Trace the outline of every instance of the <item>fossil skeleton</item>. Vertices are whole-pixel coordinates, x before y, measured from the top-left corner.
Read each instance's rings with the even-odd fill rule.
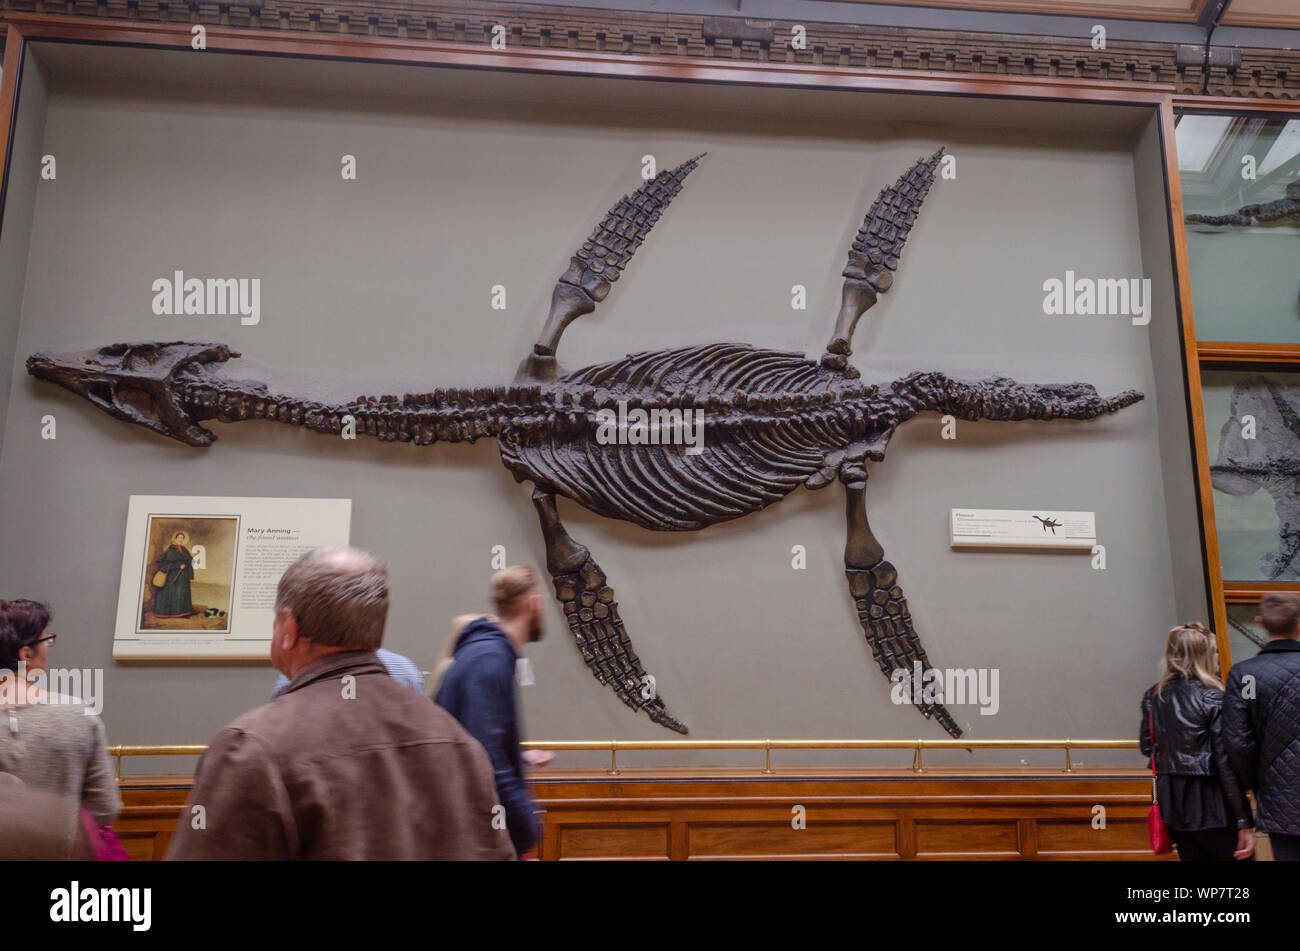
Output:
[[[1250,226],[1259,223],[1267,223],[1289,219],[1300,220],[1300,181],[1293,181],[1286,186],[1284,198],[1266,203],[1248,204],[1227,215],[1215,216],[1190,214],[1185,217],[1186,222],[1216,226],[1225,226],[1229,225]]]
[[[78,393],[105,412],[191,445],[204,447],[217,438],[199,422],[269,419],[337,435],[348,425],[381,440],[425,444],[493,438],[515,479],[532,482],[554,588],[580,653],[593,674],[629,706],[674,731],[688,732],[657,693],[628,637],[613,590],[588,549],[568,535],[556,506],[561,495],[596,513],[657,531],[694,531],[762,509],[801,486],[820,489],[838,478],[844,485],[847,519],[845,564],[848,586],[874,659],[884,674],[932,668],[913,623],[896,571],[868,524],[864,501],[869,461],[881,461],[896,427],[925,411],[968,420],[1091,419],[1136,403],[1143,395],[1134,391],[1103,399],[1089,384],[1022,384],[1004,377],[964,382],[939,372],[914,372],[887,385],[867,385],[849,361],[852,334],[861,315],[891,286],[901,250],[935,176],[943,150],[921,160],[876,198],[849,249],[840,312],[821,360],[742,344],[720,343],[639,353],[605,364],[564,373],[555,360],[561,336],[569,322],[596,309],[701,157],[661,173],[615,204],[574,256],[555,288],[544,329],[511,385],[365,398],[333,405],[279,393],[266,383],[231,379],[221,365],[239,355],[224,345],[185,342],[121,344],[61,356],[37,354],[27,359],[29,373]],[[703,410],[711,436],[703,452],[660,440],[601,440],[597,430],[615,402],[671,422]],[[941,702],[921,698],[916,705],[955,738],[963,732]]]
[[[1286,186],[1284,198],[1265,203],[1247,204],[1231,214],[1216,216],[1193,214],[1185,216],[1186,223],[1209,225],[1217,227],[1226,226],[1249,226],[1280,221],[1291,221],[1300,222],[1300,181],[1293,181]]]
[[[1240,380],[1231,393],[1228,419],[1220,431],[1218,456],[1211,468],[1213,489],[1237,496],[1248,496],[1263,488],[1272,499],[1278,522],[1279,547],[1277,551],[1264,553],[1260,559],[1260,570],[1269,581],[1300,580],[1300,572],[1294,563],[1300,551],[1300,418],[1295,407],[1300,403],[1300,394],[1295,386],[1286,386],[1264,376],[1255,376]],[[1243,426],[1244,417],[1253,417],[1253,433]]]

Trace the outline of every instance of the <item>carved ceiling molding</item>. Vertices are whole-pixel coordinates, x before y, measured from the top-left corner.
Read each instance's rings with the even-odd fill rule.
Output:
[[[1179,95],[1200,95],[1206,82],[1199,50],[1171,43],[1111,40],[1104,51],[1091,48],[1091,35],[1076,38],[895,28],[812,21],[766,20],[460,0],[382,3],[347,0],[326,5],[310,0],[269,0],[259,5],[153,0],[0,0],[0,20],[9,12],[175,23],[198,23],[260,29],[362,35],[486,45],[496,24],[506,25],[510,44],[527,48],[574,49],[627,54],[680,55],[683,59],[768,61],[973,74],[1058,77],[1174,84]],[[1244,49],[1213,58],[1209,71],[1207,95],[1289,100],[1300,99],[1300,50]],[[806,49],[793,50],[788,41],[796,24],[806,28]]]

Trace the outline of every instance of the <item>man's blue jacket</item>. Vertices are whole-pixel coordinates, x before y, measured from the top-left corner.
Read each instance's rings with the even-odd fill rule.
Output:
[[[514,677],[517,656],[514,647],[501,629],[484,617],[471,622],[462,633],[453,652],[453,660],[438,689],[435,702],[453,716],[488,752],[493,767],[498,795],[504,808],[508,830],[517,852],[521,855],[536,844],[538,833],[535,805],[523,778],[520,741],[522,733],[521,722],[516,702]]]

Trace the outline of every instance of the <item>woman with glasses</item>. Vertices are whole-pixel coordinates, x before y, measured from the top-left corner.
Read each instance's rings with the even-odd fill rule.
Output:
[[[32,600],[0,601],[0,771],[14,775],[28,787],[62,794],[77,801],[99,828],[110,824],[121,811],[122,803],[107,748],[105,730],[100,718],[77,698],[51,693],[42,684],[49,682],[45,676],[32,677],[37,671],[48,673],[50,649],[57,637],[47,629],[51,615],[48,606]]]

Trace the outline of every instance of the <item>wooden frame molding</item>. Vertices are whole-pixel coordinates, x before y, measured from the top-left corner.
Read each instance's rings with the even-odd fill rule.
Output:
[[[633,59],[617,54],[572,50],[508,47],[501,50],[438,41],[421,42],[375,36],[271,34],[246,28],[214,27],[206,29],[207,52],[235,52],[351,59],[405,65],[426,65],[556,73],[619,78],[686,80],[708,83],[1045,99],[1157,106],[1173,93],[1173,85],[1131,82],[1098,83],[1091,80],[1052,76],[986,76],[789,62],[684,62],[680,57],[647,55]],[[54,40],[190,50],[192,35],[189,25],[14,14],[7,17],[9,40]]]
[[[441,39],[446,23],[431,31],[437,39],[344,31],[314,32],[221,23],[206,28],[206,51],[357,60],[367,62],[711,83],[1116,104],[1150,108],[1159,123],[1164,158],[1171,247],[1175,266],[1186,388],[1195,456],[1196,490],[1201,506],[1206,579],[1223,659],[1228,659],[1225,595],[1219,564],[1200,379],[1201,347],[1196,341],[1174,127],[1176,102],[1194,102],[1197,108],[1218,108],[1218,100],[1174,98],[1178,86],[1171,82],[1106,79],[1086,76],[1021,74],[902,68],[906,58],[896,48],[889,66],[877,65],[879,49],[857,64],[850,50],[842,56],[787,56],[780,62],[737,55],[702,57],[627,49],[608,51],[556,45],[550,35],[543,44],[516,43],[498,51],[483,42],[455,38],[475,34],[471,26],[486,24],[502,5],[483,3],[476,20],[457,21],[449,39]],[[19,90],[18,69],[28,41],[48,40],[191,51],[191,22],[170,22],[170,7],[138,3],[139,19],[6,13],[7,36],[0,116],[10,117],[1,127],[7,168],[13,110]],[[923,820],[916,815],[898,818],[897,841],[905,844],[920,834],[912,824]],[[679,19],[669,16],[659,21],[666,31]],[[168,17],[153,20],[144,16],[151,9]],[[263,18],[277,7],[270,2],[259,14]],[[670,822],[671,842],[680,834]],[[1299,101],[1286,112],[1300,113]],[[1300,92],[1300,71],[1293,77]],[[1158,64],[1150,76],[1161,75]]]
[[[1172,240],[1174,252],[1180,326],[1183,342],[1187,401],[1192,437],[1206,581],[1209,594],[1213,628],[1216,633],[1222,677],[1226,677],[1231,664],[1226,607],[1224,599],[1220,549],[1215,515],[1204,411],[1199,350],[1196,333],[1176,136],[1176,120],[1173,103],[1171,99],[1161,105],[1161,133],[1166,165],[1166,182]]]
[[[1257,344],[1241,342],[1207,341],[1198,343],[1197,351],[1202,366],[1221,364],[1228,365],[1242,363],[1300,364],[1300,345],[1274,344]]]
[[[1260,582],[1224,582],[1225,599],[1228,604],[1247,604],[1256,603],[1266,594],[1272,592],[1297,592],[1298,585],[1294,583]]]

